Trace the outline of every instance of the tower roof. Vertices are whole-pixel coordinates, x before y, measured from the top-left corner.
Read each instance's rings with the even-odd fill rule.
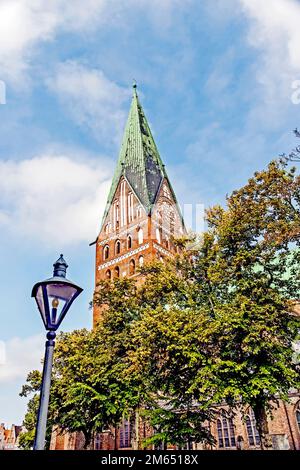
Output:
[[[137,94],[136,87],[136,83],[133,86],[133,95],[130,109],[120,151],[119,157],[113,178],[102,223],[104,222],[114,197],[120,179],[123,175],[131,186],[147,213],[150,213],[163,178],[168,178],[145,115]],[[174,198],[176,197],[171,187]],[[169,180],[168,181],[171,188]]]

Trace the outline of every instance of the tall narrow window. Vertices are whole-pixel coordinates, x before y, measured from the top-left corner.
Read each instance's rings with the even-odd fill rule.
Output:
[[[114,224],[114,228],[117,229],[119,228],[119,202],[117,201],[115,201],[113,208]]]
[[[120,240],[117,240],[115,246],[115,252],[116,256],[118,254],[120,254],[121,250],[121,244]]]
[[[137,208],[137,218],[141,218],[142,214],[142,210],[140,206]]]
[[[256,426],[256,422],[253,410],[252,409],[246,417],[246,426],[247,430],[248,440],[250,446],[260,445],[260,439],[258,431]]]
[[[296,409],[296,419],[299,431],[300,433],[300,402],[299,402]]]
[[[97,433],[95,437],[94,445],[94,449],[97,450],[102,450],[102,441],[101,434]]]
[[[130,261],[129,268],[129,274],[131,275],[135,274],[135,262],[133,259]]]
[[[138,243],[141,244],[143,243],[143,231],[141,227],[138,231]]]
[[[141,268],[144,264],[144,257],[141,255],[139,258],[139,265]]]
[[[108,270],[106,272],[106,277],[107,279],[111,279],[111,272],[112,271]]]
[[[236,445],[235,432],[234,427],[233,420],[228,418],[223,417],[222,420],[220,417],[217,421],[218,443],[219,448],[226,448],[235,447]]]
[[[117,265],[114,269],[114,276],[115,278],[119,278],[120,276],[120,270],[118,266]]]
[[[126,448],[131,447],[131,442],[132,434],[131,425],[129,420],[123,420],[123,422],[120,428],[120,448]]]
[[[156,230],[156,238],[158,243],[161,243],[161,229],[157,227]]]
[[[106,260],[109,258],[109,247],[110,246],[106,245],[103,250],[103,259]]]
[[[130,235],[127,237],[127,248],[130,249],[132,248],[132,239]]]
[[[127,208],[126,207],[126,183],[124,179],[121,183],[120,194],[120,204],[121,218],[120,216],[121,222],[121,227],[125,225],[126,225],[127,220],[126,219]]]
[[[130,193],[128,195],[127,201],[128,199],[128,221],[129,223],[132,222],[134,217],[133,212],[133,195],[134,194]]]

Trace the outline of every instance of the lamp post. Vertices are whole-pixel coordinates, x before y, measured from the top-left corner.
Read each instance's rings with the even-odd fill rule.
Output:
[[[66,271],[68,266],[61,253],[59,259],[53,264],[54,268],[53,277],[34,285],[31,296],[35,298],[40,313],[45,327],[47,331],[47,340],[45,344],[45,355],[43,368],[42,383],[40,395],[39,409],[38,413],[34,446],[34,450],[44,450],[49,399],[54,348],[55,344],[56,331],[60,325],[71,305],[77,296],[82,292],[81,288],[66,278]]]

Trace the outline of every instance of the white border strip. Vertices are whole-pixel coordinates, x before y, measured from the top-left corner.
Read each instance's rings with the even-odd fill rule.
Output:
[[[131,257],[134,255],[139,253],[145,250],[150,247],[149,243],[146,244],[121,256],[103,264],[98,266],[98,270],[101,270],[118,263],[123,260]]]

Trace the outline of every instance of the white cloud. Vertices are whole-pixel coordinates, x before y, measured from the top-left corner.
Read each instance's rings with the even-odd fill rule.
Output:
[[[268,0],[268,2],[262,2],[259,0],[240,0],[246,12],[253,21],[253,25],[249,37],[252,44],[257,47],[263,47],[270,56],[270,60],[276,60],[278,53],[283,61],[283,67],[288,66],[292,69],[296,70],[300,70],[300,30],[299,26],[300,16],[300,3],[295,0]]]
[[[25,338],[15,337],[5,343],[5,356],[6,360],[2,363],[0,363],[0,383],[2,384],[12,382],[17,379],[22,379],[25,381],[27,374],[34,369],[41,369],[41,360],[43,356],[43,353],[45,338],[43,334]]]
[[[70,1],[64,0],[0,0],[0,64],[1,78],[19,86],[25,83],[28,77],[27,73],[35,57],[37,47],[48,41],[53,41],[60,33],[67,32],[92,32],[97,28],[104,25],[111,27],[115,25],[123,26],[126,14],[136,10],[139,14],[148,15],[160,28],[170,26],[172,18],[172,13],[182,6],[188,4],[190,0],[166,0],[154,0],[150,3],[146,0],[99,0],[74,0]]]
[[[127,103],[130,91],[122,88],[107,78],[101,70],[88,68],[75,61],[68,61],[58,65],[55,74],[47,80],[48,87],[56,93],[73,118],[79,125],[87,127],[92,130],[97,139],[110,143],[110,142],[119,143],[127,112],[122,109],[122,104]]]
[[[300,78],[300,3],[295,0],[269,0],[265,2],[258,0],[238,0],[250,24],[248,36],[249,44],[260,51],[254,70],[261,93],[259,97],[260,103],[253,111],[253,121],[257,123],[262,122],[269,122],[273,125],[282,120],[291,107],[292,85],[295,80]]]
[[[89,27],[94,27],[102,18],[104,21],[104,10],[109,0],[85,0],[83,9],[81,0],[72,0],[72,2],[67,2],[64,0],[32,0],[1,0],[0,5],[0,67],[2,76],[1,78],[19,82],[26,78],[25,72],[30,65],[34,51],[35,46],[46,41],[53,40],[60,31],[65,31],[79,30]]]
[[[100,227],[100,223],[111,179],[110,166],[107,161],[103,160],[88,161],[82,162],[64,155],[52,156],[48,154],[19,162],[6,161],[0,163],[0,190],[1,194],[0,213],[0,225],[19,237],[23,237],[33,239],[47,246],[62,246],[83,241],[90,242],[95,238]]]

